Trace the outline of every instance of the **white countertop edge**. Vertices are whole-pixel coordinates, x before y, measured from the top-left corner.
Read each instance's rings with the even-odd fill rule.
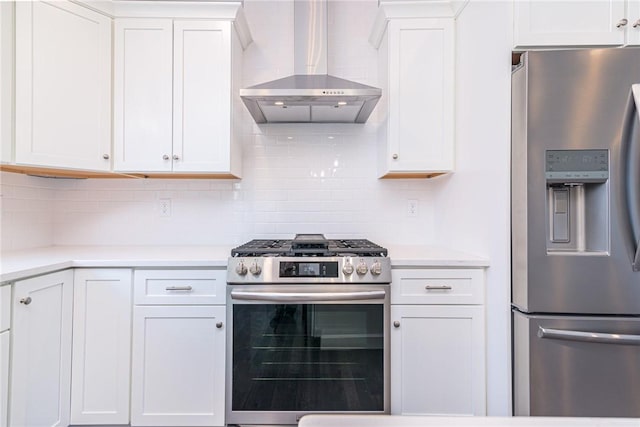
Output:
[[[479,256],[454,249],[444,247],[428,246],[405,245],[392,246],[387,248],[392,268],[413,267],[455,267],[459,268],[470,267],[489,267],[490,264],[489,259]]]
[[[614,427],[631,426],[636,427],[640,426],[640,418],[614,418],[582,417],[494,417],[472,416],[420,416],[380,415],[352,415],[318,414],[316,415],[306,415],[301,418],[298,427],[429,427],[433,426],[468,427]]]
[[[0,284],[70,268],[226,268],[232,246],[53,246],[0,253]],[[489,265],[488,259],[446,248],[419,246],[396,246],[388,249],[391,264],[393,269],[410,268],[483,268]]]
[[[49,247],[7,252],[0,253],[0,284],[70,268],[204,268],[225,269],[231,248],[227,247],[185,246],[103,246],[88,247],[82,246],[54,246]]]
[[[490,266],[488,260],[471,260],[449,259],[397,259],[391,258],[391,265],[393,269],[404,268],[428,267],[443,268],[449,267],[460,268],[486,268]]]

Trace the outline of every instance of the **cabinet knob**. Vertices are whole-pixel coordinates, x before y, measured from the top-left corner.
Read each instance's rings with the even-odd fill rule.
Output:
[[[31,297],[27,297],[19,300],[20,303],[25,305],[29,305],[32,301],[32,299]]]
[[[394,153],[392,156],[393,159],[396,160],[397,160],[399,156],[397,155],[399,154]]]
[[[108,160],[110,159],[110,155],[108,154],[103,154],[103,159]]]
[[[169,155],[165,154],[164,154],[162,158],[164,159],[162,160],[168,160],[170,159]]]
[[[223,322],[217,322],[216,324],[216,328],[221,329],[223,326]]]
[[[394,320],[393,325],[395,328],[399,328],[400,327],[400,323],[399,321],[395,321]]]
[[[617,28],[621,28],[627,25],[628,24],[628,20],[625,18],[624,18],[620,20],[616,25]]]
[[[176,161],[180,159],[179,155],[174,154],[173,156],[173,160],[177,160]]]
[[[639,19],[633,24],[633,28],[640,28],[640,19]]]

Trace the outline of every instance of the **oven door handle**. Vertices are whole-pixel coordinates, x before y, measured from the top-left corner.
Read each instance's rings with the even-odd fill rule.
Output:
[[[232,290],[230,294],[232,299],[237,300],[274,302],[296,303],[319,302],[329,302],[367,300],[378,300],[385,299],[387,291],[383,290],[355,291],[351,292],[267,292],[236,290]]]

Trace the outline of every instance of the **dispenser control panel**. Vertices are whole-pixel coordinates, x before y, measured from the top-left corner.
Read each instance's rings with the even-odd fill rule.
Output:
[[[609,177],[609,150],[597,149],[589,150],[547,150],[545,160],[545,176],[548,182],[565,182],[592,183],[605,182]]]

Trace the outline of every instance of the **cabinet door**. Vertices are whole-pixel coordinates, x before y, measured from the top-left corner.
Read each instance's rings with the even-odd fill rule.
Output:
[[[391,319],[393,323],[391,335],[391,414],[415,415],[419,414],[438,415],[486,415],[484,328],[483,306],[419,306],[391,305]]]
[[[225,349],[224,306],[135,306],[133,323],[131,425],[174,426],[224,426]]]
[[[15,40],[16,44],[15,72],[15,157],[16,163],[33,165],[85,169],[110,170],[111,122],[111,19],[105,16],[68,1],[34,2],[16,2]]]
[[[15,2],[4,1],[0,3],[0,163],[9,163],[13,161],[13,135],[14,71],[14,18]]]
[[[230,168],[231,112],[231,23],[219,21],[174,21],[174,69],[173,148],[173,170],[183,172],[228,172]]]
[[[640,0],[628,0],[627,14],[629,19],[628,30],[627,28],[628,34],[627,43],[630,45],[640,45]]]
[[[36,427],[55,426],[66,427],[69,423],[71,367],[72,300],[73,278],[72,269],[60,272],[16,282],[14,286],[13,304],[11,361],[12,359],[10,394],[10,425],[18,427]]]
[[[519,0],[514,2],[514,43],[516,47],[547,46],[587,46],[620,45],[625,44],[625,35],[626,27],[617,27],[618,22],[625,17],[625,0],[550,1],[537,0]]]
[[[132,272],[128,269],[76,269],[74,280],[74,296],[71,419],[71,424],[129,424],[129,409],[132,291]]]
[[[454,35],[454,19],[400,19],[390,21],[388,25],[388,55],[389,59],[388,72],[389,96],[388,117],[388,147],[386,162],[387,173],[447,172],[453,170],[454,136],[454,56],[455,52]]]
[[[148,171],[171,171],[172,138],[172,19],[115,19],[114,49],[114,170],[139,172]]]
[[[0,427],[6,427],[8,422],[7,410],[8,398],[9,359],[9,349],[10,351],[9,343],[10,334],[9,330],[4,332],[0,333]]]

